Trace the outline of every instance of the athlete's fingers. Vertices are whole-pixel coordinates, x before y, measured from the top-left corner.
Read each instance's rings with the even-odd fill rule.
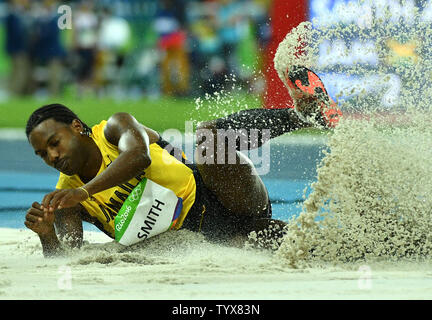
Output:
[[[76,206],[79,203],[87,199],[87,192],[79,189],[69,189],[60,197],[59,198],[55,198],[56,202],[54,204],[56,208],[57,209],[68,208]]]
[[[38,209],[32,208],[31,208],[27,210],[26,219],[29,217],[35,217],[35,219],[42,218],[44,213],[43,211]]]
[[[58,207],[56,208],[61,209],[68,206],[67,205],[67,204],[70,199],[68,198],[71,198],[67,195],[65,196],[61,199],[60,200],[58,203]]]
[[[60,200],[68,195],[68,190],[63,190],[63,191],[56,193],[52,198],[50,202],[50,211],[52,212],[58,208],[58,204]]]
[[[26,221],[24,223],[27,228],[32,229],[32,228],[34,224],[32,222]]]
[[[42,219],[43,216],[39,216],[28,214],[27,214],[25,218],[26,218],[26,221],[34,223],[40,221],[39,219]]]
[[[37,210],[42,210],[42,209],[41,206],[42,208],[41,204],[40,204],[37,202],[33,202],[32,204],[32,208],[39,209]]]
[[[33,230],[35,226],[36,227],[38,223],[42,222],[44,214],[44,211],[32,208],[28,210],[26,215],[25,218],[25,223],[24,221],[25,226]]]
[[[45,220],[48,211],[45,211],[38,209],[31,207],[33,208],[28,209],[25,217],[26,219],[32,221],[30,222],[35,222]]]
[[[25,217],[26,221],[33,223],[35,223],[39,221],[42,221],[44,213],[44,211],[35,208],[31,208],[29,209],[28,209]]]
[[[24,223],[26,227],[39,234],[41,234],[41,232],[46,233],[53,225],[55,218],[54,212],[44,211],[31,207],[27,212]]]
[[[58,209],[67,208],[75,206],[78,203],[77,200],[74,200],[74,196],[70,193],[69,193],[63,197],[58,203]]]
[[[44,211],[43,219],[44,222],[53,223],[55,219],[55,216],[54,211],[46,211],[45,213]],[[38,220],[41,221],[42,221],[42,220]]]
[[[57,208],[57,204],[58,200],[62,198],[68,192],[65,190],[63,190],[56,193],[55,193],[51,199],[49,206],[50,206],[49,208],[50,210],[48,211],[52,212]]]
[[[38,209],[33,208],[29,208],[31,209],[28,209],[26,213],[28,214],[26,215],[33,215],[42,217],[43,215],[43,211]]]
[[[28,210],[26,215],[25,218],[28,222],[34,223],[41,222],[44,220],[45,220],[45,212],[39,209],[33,208],[33,207]]]
[[[52,192],[45,195],[42,201],[42,206],[44,211],[48,211],[48,208],[49,210],[51,200],[54,196],[56,194],[59,192],[60,192],[60,190],[56,190]]]

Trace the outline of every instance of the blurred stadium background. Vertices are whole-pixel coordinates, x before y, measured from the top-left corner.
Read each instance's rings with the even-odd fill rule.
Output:
[[[8,116],[0,118],[0,127],[23,127],[30,112],[38,106],[51,101],[61,101],[72,108],[91,124],[119,110],[133,112],[139,118],[146,116],[158,129],[175,128],[184,129],[184,118],[203,119],[217,116],[218,112],[228,112],[245,107],[256,107],[264,105],[271,107],[285,106],[291,102],[273,67],[273,56],[278,44],[289,30],[305,19],[307,12],[307,1],[261,0],[108,0],[91,1],[18,0],[0,0],[0,41],[3,45],[0,55],[0,107]],[[206,108],[195,110],[194,99],[223,90],[242,102],[226,107],[232,110],[218,110]],[[177,113],[174,118],[169,110]],[[290,18],[287,24],[287,14]]]
[[[119,110],[134,112],[139,119],[149,119],[158,129],[175,128],[184,130],[184,119],[203,120],[238,109],[263,106],[271,108],[285,107],[293,103],[273,67],[273,57],[280,42],[291,29],[303,21],[312,21],[314,28],[321,31],[326,40],[319,43],[316,70],[326,84],[331,95],[339,101],[357,100],[360,92],[385,109],[396,108],[401,99],[404,84],[411,75],[406,70],[415,70],[420,64],[428,76],[432,68],[425,58],[431,54],[425,34],[432,19],[432,1],[420,0],[296,0],[85,0],[0,0],[0,105],[4,115],[0,119],[0,127],[23,127],[29,113],[37,106],[52,101],[61,101],[75,110],[91,124]],[[196,110],[194,99],[223,90],[239,103],[224,104],[221,110],[212,105]],[[352,92],[344,95],[340,91]],[[177,114],[173,118],[170,110]]]

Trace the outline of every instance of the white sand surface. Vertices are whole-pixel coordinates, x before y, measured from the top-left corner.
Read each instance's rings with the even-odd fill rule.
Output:
[[[430,261],[420,262],[377,262],[370,264],[324,265],[299,269],[290,268],[272,253],[217,245],[206,242],[200,235],[186,231],[170,232],[133,247],[125,248],[112,241],[100,232],[85,232],[85,246],[60,258],[43,258],[38,236],[29,230],[0,228],[0,299],[165,299],[169,300],[236,299],[286,300],[291,299],[432,299],[432,265]]]

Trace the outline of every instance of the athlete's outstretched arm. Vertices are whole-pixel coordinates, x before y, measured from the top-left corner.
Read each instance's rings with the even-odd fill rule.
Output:
[[[57,190],[45,196],[43,204],[46,209],[49,205],[51,211],[58,209],[72,207],[76,206],[80,202],[86,200],[88,196],[124,183],[137,176],[151,164],[149,148],[149,138],[144,126],[137,121],[134,117],[127,113],[116,113],[107,122],[104,132],[106,139],[112,144],[118,147],[119,152],[119,156],[111,163],[109,167],[82,187],[88,192],[88,195],[83,190],[73,189]]]

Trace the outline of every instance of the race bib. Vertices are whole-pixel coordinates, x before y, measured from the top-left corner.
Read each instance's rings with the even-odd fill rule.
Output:
[[[182,209],[182,199],[176,196],[173,191],[147,179],[143,179],[133,190],[127,198],[114,220],[115,232],[115,240],[121,244],[126,246],[131,245],[166,231],[170,229],[175,223]]]

